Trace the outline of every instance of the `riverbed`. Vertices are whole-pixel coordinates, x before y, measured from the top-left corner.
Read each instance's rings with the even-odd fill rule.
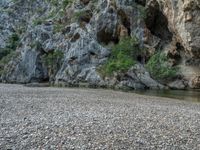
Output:
[[[98,89],[65,88],[45,87],[27,87],[19,85],[0,84],[0,149],[20,149],[24,150],[31,149],[73,149],[77,150],[98,149],[174,149],[191,149],[196,150],[200,149],[200,103],[192,101],[184,101],[175,99],[151,96],[140,95],[135,93]]]

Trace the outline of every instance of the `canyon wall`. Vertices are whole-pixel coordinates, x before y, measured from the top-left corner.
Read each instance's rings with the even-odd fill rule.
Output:
[[[196,0],[151,0],[147,1],[143,0],[76,0],[72,1],[66,0],[57,1],[53,0],[2,0],[0,4],[0,54],[2,54],[0,66],[1,82],[16,83],[47,82],[58,85],[69,86],[80,86],[103,87],[122,89],[159,89],[168,88],[177,89],[200,88],[200,2]],[[110,75],[102,75],[102,67],[112,58],[114,46],[119,44],[122,39],[127,37],[137,39],[137,47],[140,51],[145,50],[145,53],[135,54],[135,63],[126,70],[122,72],[115,71]],[[149,63],[158,52],[167,56],[165,61],[168,66],[178,68],[175,77],[158,79],[147,67]],[[5,56],[4,52],[10,50]],[[17,42],[16,47],[12,44]],[[49,59],[46,63],[44,58]],[[157,65],[160,65],[158,60]]]

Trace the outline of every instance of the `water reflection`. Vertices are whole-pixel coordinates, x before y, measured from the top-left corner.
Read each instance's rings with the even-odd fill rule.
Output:
[[[165,97],[169,98],[173,98],[187,101],[191,101],[200,102],[200,90],[138,90],[140,91],[136,91],[136,93],[144,95],[155,96]]]

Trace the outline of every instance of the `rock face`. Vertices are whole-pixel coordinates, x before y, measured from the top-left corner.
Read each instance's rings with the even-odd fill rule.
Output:
[[[192,0],[178,1],[179,0],[173,1],[169,1],[159,0],[159,4],[161,8],[162,6],[164,15],[167,17],[169,24],[170,31],[173,32],[177,42],[181,43],[191,56],[191,57],[200,58],[200,36],[199,38],[200,32],[199,28],[200,26],[200,15],[199,17],[200,11],[200,1],[196,0]]]
[[[147,6],[155,12],[159,12],[160,11],[155,11],[155,9],[159,9],[163,14],[166,18],[168,23],[168,28],[169,30],[172,34],[172,36],[169,43],[170,47],[166,47],[167,51],[172,55],[173,59],[179,60],[180,59],[179,65],[182,71],[184,78],[190,82],[191,82],[197,78],[199,73],[200,67],[200,12],[200,1],[196,0],[187,0],[183,1],[177,0],[173,1],[167,0],[151,0],[147,2]],[[187,68],[185,67],[189,68],[191,69],[185,69]],[[188,72],[190,72],[189,74],[188,76]]]
[[[153,0],[148,1],[142,0],[118,0],[114,1],[108,0],[100,0],[96,1],[88,0],[76,0],[72,3],[66,3],[65,0],[55,3],[38,0],[32,1],[32,0],[24,2],[24,0],[12,1],[0,1],[0,50],[3,51],[7,44],[10,36],[16,32],[20,37],[20,42],[16,50],[17,56],[11,59],[9,63],[5,65],[2,75],[2,82],[24,83],[48,81],[50,79],[49,68],[43,61],[43,56],[56,51],[62,52],[65,56],[60,61],[61,65],[53,76],[52,83],[75,86],[85,84],[95,86],[122,88],[127,87],[133,89],[141,89],[150,88],[157,89],[171,87],[173,88],[176,82],[180,83],[182,89],[190,87],[195,88],[199,87],[198,83],[198,73],[200,69],[200,4],[198,0],[187,1]],[[120,39],[129,36],[137,37],[141,47],[148,51],[145,57],[148,60],[156,51],[156,49],[162,49],[169,57],[169,62],[180,67],[181,78],[168,82],[155,81],[153,76],[150,75],[141,59],[138,58],[136,65],[132,67],[126,72],[114,75],[108,78],[103,78],[98,71],[99,66],[104,65],[109,57],[112,55],[110,45],[114,45],[118,43]],[[186,66],[195,70],[193,74],[189,76],[182,66]],[[181,84],[183,80],[185,84]]]

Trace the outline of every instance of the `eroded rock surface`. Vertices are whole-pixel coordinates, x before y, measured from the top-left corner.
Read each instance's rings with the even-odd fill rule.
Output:
[[[48,72],[48,66],[45,65],[42,60],[43,55],[56,51],[60,51],[64,53],[64,57],[61,61],[61,66],[53,77],[53,82],[59,84],[77,86],[83,83],[93,86],[120,87],[128,87],[133,89],[144,88],[162,88],[171,87],[180,89],[175,84],[179,83],[181,89],[188,88],[198,88],[198,73],[200,69],[200,4],[198,0],[173,1],[167,0],[152,0],[148,1],[122,0],[118,0],[114,1],[106,0],[93,1],[89,0],[77,0],[67,5],[62,0],[55,4],[41,0],[29,1],[17,0],[19,1],[1,1],[0,4],[0,37],[0,48],[4,49],[9,38],[12,34],[17,32],[20,37],[20,43],[16,50],[18,55],[7,64],[2,75],[2,81],[7,82],[21,83],[40,82],[48,81],[50,78]],[[120,78],[103,78],[98,71],[99,66],[103,65],[111,54],[111,49],[109,45],[117,44],[121,38],[127,36],[134,36],[138,38],[141,47],[148,50],[147,59],[153,55],[157,49],[162,49],[169,57],[169,62],[173,66],[180,66],[180,73],[182,77],[169,82],[160,83],[154,80],[155,78],[149,74],[145,67],[144,62],[138,60],[137,65],[132,67],[127,73],[122,74]],[[191,75],[188,75],[188,70],[184,70],[182,66],[186,66],[190,68],[195,68]]]

